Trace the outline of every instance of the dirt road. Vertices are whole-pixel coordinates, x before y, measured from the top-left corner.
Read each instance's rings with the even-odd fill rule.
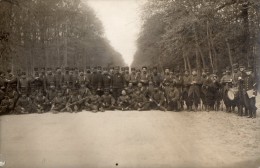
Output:
[[[1,125],[0,152],[3,156],[7,164],[3,167],[12,168],[55,168],[60,167],[64,168],[95,167],[114,167],[129,168],[138,167],[142,168],[171,167],[260,167],[260,115],[258,111],[258,119],[250,119],[238,117],[236,115],[223,112],[171,112],[149,111],[144,112],[130,111],[111,111],[102,113],[93,113],[89,112],[53,114],[51,113],[39,114],[1,116],[0,121]]]

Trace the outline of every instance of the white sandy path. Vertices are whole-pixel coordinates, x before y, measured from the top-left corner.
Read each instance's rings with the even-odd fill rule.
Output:
[[[156,167],[246,167],[260,167],[260,115],[258,111],[258,119],[250,119],[238,117],[234,114],[230,114],[222,112],[183,112],[179,113],[171,112],[149,111],[144,112],[130,111],[110,111],[102,113],[83,112],[75,114],[66,113],[54,114],[51,113],[41,114],[0,116],[0,153],[3,154],[6,163],[5,167],[12,168],[49,168],[63,167],[61,168],[96,167],[145,167],[149,168]],[[118,162],[118,166],[114,165]]]

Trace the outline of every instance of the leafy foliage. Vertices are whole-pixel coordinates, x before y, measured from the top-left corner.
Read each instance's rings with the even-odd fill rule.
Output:
[[[88,66],[100,65],[105,66],[115,64],[120,65],[124,64],[121,55],[110,46],[109,42],[104,36],[102,24],[100,20],[96,16],[93,10],[86,4],[79,0],[0,0],[0,33],[1,37],[0,46],[0,61],[1,65],[6,65],[1,67],[3,69],[9,68],[26,70],[30,72],[35,67],[50,67],[54,68],[58,66],[66,67],[64,66],[83,68],[87,65]]]
[[[259,15],[260,3],[256,0],[221,0],[217,1],[205,0],[149,0],[143,7],[143,24],[141,33],[137,42],[138,47],[133,64],[136,66],[142,66],[143,60],[149,60],[149,64],[161,67],[166,66],[171,66],[178,69],[179,68],[191,70],[193,68],[201,69],[207,67],[219,71],[227,66],[231,66],[235,62],[253,66],[259,56],[259,41],[260,19]]]

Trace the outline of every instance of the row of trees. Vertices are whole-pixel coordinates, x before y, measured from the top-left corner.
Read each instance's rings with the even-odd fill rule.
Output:
[[[256,65],[260,66],[260,15],[260,2],[257,0],[220,0],[216,1],[208,0],[149,0],[143,6],[142,11],[143,26],[139,37],[137,41],[138,49],[135,55],[133,65],[138,66],[145,64],[157,65],[162,68],[165,66],[172,66],[176,68],[191,70],[192,68],[196,68],[200,70],[207,67],[216,71],[220,71],[227,66],[231,66],[234,63],[243,63],[245,66],[250,65]]]
[[[13,70],[22,69],[31,72],[34,67],[49,67],[54,68],[59,66],[64,67],[68,66],[73,67],[83,68],[87,66],[101,65],[104,66],[116,64],[116,65],[120,65],[124,64],[121,55],[112,48],[107,40],[104,36],[102,24],[100,20],[96,16],[93,10],[86,4],[79,0],[0,0],[0,61],[1,69],[4,70],[11,67]]]

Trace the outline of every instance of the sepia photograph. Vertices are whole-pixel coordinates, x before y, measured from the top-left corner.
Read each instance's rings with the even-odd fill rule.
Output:
[[[255,0],[0,0],[0,168],[260,168],[260,0]]]

